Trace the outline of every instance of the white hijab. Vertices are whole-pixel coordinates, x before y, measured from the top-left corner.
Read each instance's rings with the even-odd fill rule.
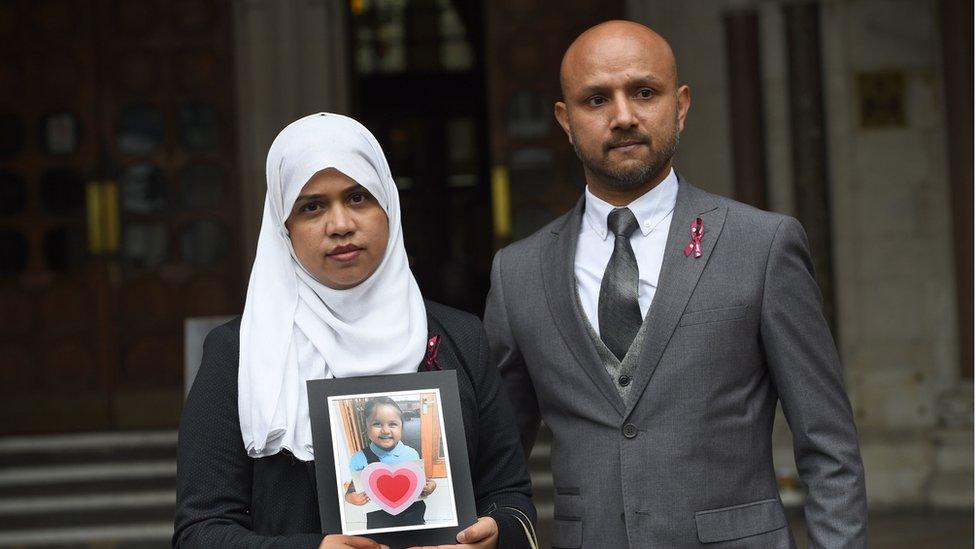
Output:
[[[243,441],[250,458],[270,456],[285,448],[300,460],[309,461],[314,458],[305,381],[312,379],[415,372],[423,357],[427,335],[426,308],[408,264],[402,236],[398,194],[386,159],[375,137],[357,121],[337,114],[319,113],[299,119],[282,130],[270,148],[267,161],[267,193],[257,251],[250,278],[241,325],[238,388],[239,417]],[[385,254],[377,270],[358,286],[344,290],[334,290],[316,281],[298,261],[284,224],[302,188],[315,173],[333,167],[366,188],[386,212],[389,224],[389,237]]]

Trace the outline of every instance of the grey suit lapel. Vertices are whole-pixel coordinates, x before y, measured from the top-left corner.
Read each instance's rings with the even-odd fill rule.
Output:
[[[638,359],[634,382],[627,405],[626,416],[631,413],[651,378],[675,329],[723,228],[728,208],[721,205],[710,195],[688,184],[678,175],[679,187],[674,215],[671,222],[657,290],[645,321],[649,324]],[[702,257],[684,256],[684,248],[691,241],[690,224],[699,217],[703,220],[704,230],[701,242]]]
[[[603,363],[589,339],[583,319],[574,305],[576,300],[576,287],[574,261],[585,200],[581,197],[574,209],[564,216],[564,221],[553,228],[550,235],[551,240],[543,251],[542,271],[546,296],[550,311],[559,331],[575,358],[592,381],[622,416],[624,411],[624,402],[610,380]]]

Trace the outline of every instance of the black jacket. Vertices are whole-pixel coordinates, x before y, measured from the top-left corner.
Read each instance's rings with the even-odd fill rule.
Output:
[[[240,318],[214,329],[206,338],[202,363],[183,410],[179,432],[177,504],[173,545],[179,547],[223,548],[317,548],[322,539],[313,462],[302,462],[284,451],[259,460],[248,457],[243,444],[238,415],[238,375]],[[501,388],[498,372],[490,366],[487,341],[479,320],[472,315],[431,302],[426,302],[429,334],[442,336],[437,361],[445,369],[456,369],[476,504],[479,515],[493,516],[499,527],[499,547],[529,547],[523,526],[515,517],[519,511],[535,522],[535,510],[531,502],[531,488],[510,405]]]

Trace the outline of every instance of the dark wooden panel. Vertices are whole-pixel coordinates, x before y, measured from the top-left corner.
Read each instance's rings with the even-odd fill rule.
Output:
[[[4,270],[0,277],[0,307],[5,317],[0,324],[0,348],[2,379],[0,415],[8,419],[0,429],[0,433],[72,430],[78,428],[106,428],[108,413],[108,396],[104,364],[106,323],[102,266],[86,250],[85,223],[85,188],[97,162],[97,84],[94,0],[56,0],[45,2],[22,0],[0,3],[0,47],[5,53],[0,69],[0,116],[14,118],[24,130],[18,148],[9,154],[0,154],[0,172],[11,174],[19,186],[17,207],[0,214],[0,225],[26,238],[26,265]],[[8,136],[1,136],[6,149]]]
[[[121,0],[100,3],[101,41],[99,63],[105,78],[99,94],[104,107],[101,125],[110,162],[103,166],[107,177],[121,184],[121,249],[113,258],[121,274],[116,281],[118,337],[112,381],[113,409],[119,426],[175,425],[178,418],[168,406],[155,414],[138,414],[121,403],[139,403],[138,394],[179,395],[182,390],[182,333],[184,317],[202,314],[232,315],[241,311],[243,292],[238,214],[240,201],[237,185],[234,101],[233,78],[230,1],[226,0],[135,3]],[[159,137],[156,146],[141,148],[140,135],[140,119],[154,124]],[[147,192],[136,179],[127,195],[126,177],[149,169],[155,190]],[[128,115],[143,107],[151,118],[134,118],[129,142],[121,133]],[[141,246],[151,245],[156,252],[140,255]],[[200,279],[209,281],[205,290],[200,289]],[[210,170],[191,171],[202,164]]]
[[[523,0],[503,0],[486,4],[486,21],[488,93],[491,163],[509,174],[512,223],[512,235],[496,235],[494,246],[499,247],[536,229],[573,206],[583,189],[582,168],[565,135],[553,117],[554,103],[560,99],[559,69],[564,52],[576,37],[590,27],[603,21],[624,18],[624,2],[617,0],[594,2],[584,0],[531,2]]]
[[[182,326],[185,315],[239,313],[242,299],[235,130],[230,0],[46,0],[0,1],[0,46],[6,54],[0,69],[0,174],[3,186],[0,214],[0,250],[6,265],[0,272],[0,353],[0,415],[17,418],[0,426],[0,434],[176,425],[182,394]],[[87,230],[90,221],[111,229],[106,217],[87,207],[90,185],[112,188],[120,179],[119,250],[99,249]],[[144,248],[160,253],[131,258],[133,241],[137,252]],[[164,245],[156,251],[153,239],[161,235]]]

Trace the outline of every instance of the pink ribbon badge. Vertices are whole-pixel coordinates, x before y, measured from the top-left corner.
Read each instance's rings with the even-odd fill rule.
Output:
[[[700,218],[696,218],[690,225],[691,240],[684,249],[684,254],[686,257],[690,255],[694,252],[694,258],[700,258],[703,254],[701,247],[701,240],[703,235],[704,227],[703,222]]]
[[[434,335],[429,338],[427,345],[424,362],[427,370],[430,371],[444,369],[437,361],[438,352],[440,339],[441,339],[439,335]]]

